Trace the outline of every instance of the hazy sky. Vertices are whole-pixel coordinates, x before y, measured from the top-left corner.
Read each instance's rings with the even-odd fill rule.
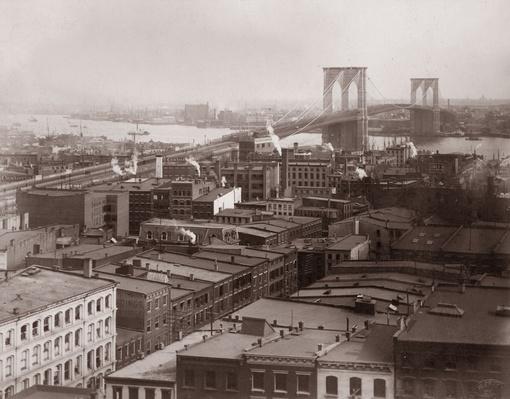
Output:
[[[174,0],[159,1],[107,0],[90,1],[0,0],[0,102],[17,101],[59,103],[107,102],[139,104],[146,103],[182,103],[192,101],[209,101],[219,107],[264,101],[280,104],[286,101],[305,101],[319,97],[322,90],[322,66],[367,65],[369,75],[387,98],[409,98],[409,77],[439,77],[442,98],[479,97],[510,98],[510,0],[475,1],[463,0],[426,1],[256,0]],[[369,96],[377,97],[375,90],[369,86]]]

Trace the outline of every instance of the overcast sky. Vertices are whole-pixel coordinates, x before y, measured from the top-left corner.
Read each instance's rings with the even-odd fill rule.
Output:
[[[169,103],[174,104],[195,101],[210,101],[218,107],[265,101],[278,104],[288,101],[305,101],[319,97],[322,90],[322,66],[368,66],[368,74],[385,96],[391,98],[409,98],[409,77],[439,77],[441,96],[455,98],[471,97],[510,98],[510,0],[475,1],[463,0],[426,1],[256,0],[182,0],[148,1],[0,0],[0,100],[60,103],[104,102],[140,104]],[[377,92],[369,85],[369,96],[376,98]]]

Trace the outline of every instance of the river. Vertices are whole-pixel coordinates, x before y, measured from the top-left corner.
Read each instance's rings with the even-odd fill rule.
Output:
[[[475,151],[489,159],[497,155],[499,150],[501,157],[510,154],[510,138],[484,137],[479,141],[469,141],[462,137],[415,137],[413,141],[418,150],[428,150],[432,152],[438,151],[442,153],[455,152],[469,153]],[[139,136],[136,140],[145,141],[150,140],[177,143],[191,143],[202,144],[208,140],[214,139],[233,132],[227,128],[198,128],[193,126],[173,125],[139,125],[140,130],[146,130],[150,132],[150,136]],[[80,121],[66,118],[62,115],[35,115],[13,114],[0,114],[0,126],[11,126],[16,123],[20,124],[19,129],[30,131],[37,135],[46,135],[48,131],[53,134],[70,133],[78,134],[80,130]],[[125,140],[129,139],[127,132],[135,130],[135,124],[119,122],[84,120],[81,122],[83,134],[87,136],[98,136],[103,135],[115,140]],[[282,147],[291,147],[295,141],[301,145],[321,145],[321,134],[302,133],[281,140]],[[394,137],[369,136],[369,148],[383,149],[385,143],[393,143]],[[32,122],[28,120],[33,116],[38,121]],[[396,142],[399,142],[400,138],[396,138]]]

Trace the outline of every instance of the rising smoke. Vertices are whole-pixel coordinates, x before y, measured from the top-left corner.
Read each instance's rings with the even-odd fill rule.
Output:
[[[137,171],[138,158],[135,150],[132,156],[131,160],[126,160],[124,163],[124,167],[120,166],[117,157],[112,158],[111,163],[111,167],[113,172],[118,175],[121,176],[128,174],[136,175]]]
[[[266,127],[267,131],[269,134],[275,148],[280,156],[282,155],[282,151],[279,138],[274,132],[274,130],[269,121],[268,120]]]
[[[359,180],[361,180],[367,177],[367,175],[364,169],[357,167],[355,171],[356,174]]]
[[[334,152],[334,148],[332,144],[329,142],[327,143],[326,144],[325,142],[324,147],[327,149],[332,152]]]
[[[181,227],[181,228],[178,229],[179,233],[189,238],[191,244],[195,244],[196,242],[196,234],[189,230]]]
[[[406,143],[410,150],[410,158],[415,158],[417,155],[417,149],[413,142],[410,141]]]
[[[186,162],[194,166],[196,170],[199,177],[200,177],[200,166],[198,162],[192,157],[191,156],[186,158]]]
[[[227,183],[227,181],[224,175],[223,177],[222,175],[221,180],[221,187],[225,187]]]

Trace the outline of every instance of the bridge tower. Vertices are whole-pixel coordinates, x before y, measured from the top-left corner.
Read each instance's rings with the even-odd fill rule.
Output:
[[[323,143],[330,142],[336,149],[340,149],[351,151],[362,151],[367,149],[368,143],[368,118],[366,96],[366,67],[324,67],[323,110],[327,113],[333,113],[333,88],[338,80],[342,92],[341,103],[341,111],[349,111],[349,87],[354,83],[357,88],[357,121],[332,125],[323,128],[322,139]]]
[[[428,90],[432,89],[433,100],[432,103],[432,114],[427,110],[411,110],[411,134],[414,135],[439,134],[440,130],[440,119],[439,96],[439,78],[411,78],[411,104],[415,105],[419,105],[420,99],[416,99],[416,93],[419,87],[423,94],[422,103],[423,107],[427,107],[427,100]]]

